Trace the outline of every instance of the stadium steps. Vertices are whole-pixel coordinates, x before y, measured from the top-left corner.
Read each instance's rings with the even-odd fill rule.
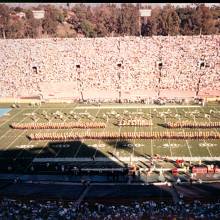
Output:
[[[89,184],[89,187],[88,185],[80,196],[78,200],[76,201],[76,205],[78,205],[79,206],[88,192],[90,190],[91,186]]]
[[[6,188],[11,185],[14,184],[13,182],[9,181],[1,181],[0,184],[0,190]]]
[[[176,205],[179,201],[179,196],[175,187],[175,186],[171,188],[170,192],[172,196],[173,200],[173,201]]]

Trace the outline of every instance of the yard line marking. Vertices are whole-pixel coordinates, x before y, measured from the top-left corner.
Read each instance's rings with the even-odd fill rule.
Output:
[[[41,153],[45,148],[48,144],[48,141],[46,141],[46,142],[43,146],[42,148],[36,155],[33,159],[32,161],[36,158],[38,158]],[[57,129],[54,131],[56,132],[59,130]],[[49,130],[51,129],[46,129],[46,131]],[[52,122],[54,118],[50,121]],[[56,156],[58,154],[57,152]],[[31,164],[33,162],[29,163]],[[37,144],[39,143],[38,141]],[[57,108],[56,107],[56,109],[57,109]],[[36,145],[35,144],[35,146],[36,146]],[[30,166],[30,165],[29,165],[29,166]]]
[[[63,148],[60,148],[55,155],[56,158],[60,153],[62,149]],[[75,112],[75,109],[77,105],[73,108],[73,112]],[[55,132],[56,133],[61,129],[56,129]],[[66,104],[68,104],[67,102]],[[64,107],[65,109],[65,106]],[[61,109],[60,110],[61,112]],[[66,118],[67,120],[67,117]]]
[[[209,148],[209,146],[206,146],[208,152],[211,158],[212,157],[213,157]],[[212,129],[214,130],[218,133],[217,129],[215,128]],[[204,114],[206,114],[203,108],[202,109]],[[204,118],[207,120],[210,122],[211,122],[210,119],[208,119]],[[203,141],[204,143],[208,143],[204,140]]]
[[[81,142],[76,152],[73,157],[76,158],[78,153],[79,153],[81,146],[83,143],[83,141],[79,141]]]
[[[10,128],[8,131],[3,134],[0,138],[1,139],[4,137],[8,137],[9,135],[7,134],[11,132]],[[16,136],[17,138],[17,135]]]
[[[216,107],[212,107],[217,111],[218,116],[220,114],[220,109],[219,111]],[[218,117],[218,118],[219,118],[220,117]]]
[[[117,150],[118,139],[117,138],[114,151],[115,155]],[[121,134],[122,125],[120,125],[119,128],[119,134]]]
[[[21,134],[16,137],[4,150],[3,148],[4,151],[8,150],[9,146],[10,148],[14,142],[24,134],[27,130],[24,130]]]
[[[100,105],[98,109],[98,110],[95,116],[95,120],[97,117],[97,116],[99,113],[101,109]]]
[[[135,157],[134,152],[135,145],[136,141],[136,139],[134,139],[133,150],[133,157]],[[135,123],[134,133],[138,132],[137,131],[137,127]],[[142,110],[142,108],[139,109],[138,107],[136,111],[139,112],[143,111]],[[140,119],[140,114],[139,117]],[[136,116],[135,115],[135,117],[136,117]]]
[[[192,153],[190,149],[190,147],[188,141],[189,140],[185,140],[187,145],[188,150],[189,150],[190,156],[192,159]],[[185,134],[185,131],[182,127],[182,130]],[[188,110],[189,111],[190,111],[189,107]],[[176,110],[177,112],[177,109]],[[180,118],[179,119],[180,121]]]
[[[81,142],[76,152],[73,157],[77,157],[77,155],[79,152],[83,143],[83,141],[79,141]],[[81,118],[77,121],[79,122],[82,118]],[[86,133],[88,130],[90,129],[86,129]],[[75,112],[76,107],[74,110]],[[86,108],[85,110],[87,110]]]
[[[188,140],[186,140],[186,142],[190,155],[191,159],[192,157],[192,155],[189,144],[188,145]]]
[[[210,152],[209,146],[206,146],[208,151],[210,155],[210,157],[212,157],[211,150]],[[205,141],[204,139],[204,143],[207,143]]]
[[[132,106],[126,105],[119,105],[121,106],[115,105],[111,105],[113,106],[101,106],[102,109],[113,109],[111,108],[118,109],[126,109],[130,108],[134,109],[139,108],[153,108],[151,107],[158,108],[181,108],[185,107],[188,108],[186,107],[193,108],[198,108],[200,107],[201,109],[201,106],[189,105],[184,106],[180,105],[172,106],[168,106],[164,105],[166,106],[149,105],[130,105]],[[90,109],[96,109],[100,107],[96,106],[88,106],[85,108]],[[75,109],[83,109],[86,107],[82,106],[80,106]]]
[[[66,122],[67,118],[68,119],[67,115],[63,121],[64,122]]]
[[[187,140],[185,140],[185,141],[187,145],[188,150],[189,152],[191,158],[192,156],[192,155],[189,144]],[[178,114],[177,108],[175,108],[176,114]],[[182,128],[183,133],[185,133],[185,130]],[[180,117],[178,119],[180,122]],[[189,108],[188,109],[189,111]]]
[[[9,147],[11,147],[12,144],[23,134],[25,134],[23,133],[27,131],[27,129],[26,129],[18,136],[16,136],[16,137],[13,142],[12,142],[2,150],[6,151]],[[24,118],[19,122],[17,123],[20,124],[21,123],[29,117],[30,116],[27,116]],[[8,132],[11,132],[10,128],[5,134],[0,137],[1,140]],[[34,112],[36,112],[39,108],[39,107],[33,111]]]
[[[73,114],[75,112],[77,105],[78,104],[76,104],[73,109]],[[72,130],[73,130],[73,129],[72,128]],[[72,153],[72,155],[73,155],[73,154]]]
[[[151,138],[151,156],[153,156],[153,149],[152,142],[153,142]],[[154,118],[151,118],[152,122],[151,126],[150,124],[151,132],[152,133],[153,119]],[[150,108],[150,116],[151,114],[152,109],[151,111],[151,109],[153,108]]]
[[[25,149],[22,149],[21,152],[18,153],[14,159],[15,161],[23,152],[24,150],[25,152]],[[32,144],[32,140],[30,141],[29,141],[27,145],[31,145]],[[36,147],[36,145],[33,146]]]
[[[48,142],[47,140],[45,144],[42,148],[36,155],[33,159],[32,162],[35,158],[39,157],[39,156],[41,153],[45,148],[48,144]],[[55,133],[56,132],[60,129],[55,129]],[[46,131],[49,130],[51,129],[46,129]],[[50,121],[52,122],[54,118]],[[39,143],[38,141],[37,144]]]
[[[39,156],[44,149],[46,147],[44,146],[33,159],[33,160]],[[56,118],[53,117],[50,122],[51,122]],[[47,141],[45,145],[48,145],[49,141]],[[46,132],[51,129],[45,129]],[[55,129],[55,132],[57,132],[57,129]]]
[[[17,159],[25,150],[26,149],[21,149],[21,150],[13,159],[13,160],[17,160]],[[32,141],[31,141],[26,145],[30,145]],[[23,133],[20,135],[21,136]],[[25,131],[24,130],[24,132],[25,132]],[[18,137],[19,137],[19,136],[18,135]]]
[[[116,154],[117,150],[118,139],[117,138],[114,148],[114,154]],[[122,126],[120,124],[119,129],[119,133],[120,135],[121,131]],[[113,109],[112,107],[111,112]],[[106,125],[106,127],[105,130],[107,127]]]
[[[93,155],[94,159],[95,158],[98,150],[98,145],[100,145],[101,141],[101,138],[98,142],[98,144],[95,151]],[[99,108],[95,115],[96,119],[97,117],[97,116],[100,110],[100,108]],[[103,134],[105,130],[106,130],[107,126],[106,124],[106,126],[103,130]],[[112,109],[111,110],[112,112]]]
[[[168,139],[169,147],[171,156],[172,158],[173,154],[171,146],[170,139]],[[166,114],[164,114],[165,118],[164,116],[164,121],[166,125]],[[167,127],[166,130],[167,131],[168,131]],[[175,109],[176,109],[176,108],[175,107]]]
[[[19,111],[12,117],[7,120],[0,125],[0,128],[6,123],[13,119],[14,118],[19,114],[23,112],[25,109],[24,109],[20,111]]]
[[[162,108],[188,108],[202,108],[202,106],[188,105],[178,105],[174,106],[174,105],[169,106],[165,105],[164,106],[150,105],[146,105],[142,104],[143,105],[124,105],[116,106],[118,105],[104,106],[95,106],[89,105],[91,106],[86,105],[86,107],[82,106],[79,106],[75,109],[95,109],[99,108],[104,109],[110,109],[112,108],[117,109],[123,109],[134,108],[132,109],[141,108]],[[40,106],[40,108],[46,110],[50,110],[54,109],[56,110],[60,107],[46,107]],[[62,107],[62,109],[71,109],[74,107]],[[25,107],[24,105],[23,109],[28,109],[31,107]],[[70,103],[64,103],[67,105]],[[211,105],[210,107],[212,107]]]
[[[62,149],[61,147],[55,154],[54,156],[57,157],[61,151]],[[65,106],[64,107],[59,109],[61,113],[63,111],[61,110],[66,108],[65,107],[67,103],[63,105]],[[61,129],[55,129],[55,133],[56,133]],[[66,117],[66,119],[67,119],[67,118]]]
[[[136,142],[134,138],[133,143],[133,145],[131,157],[132,159],[136,156],[134,154],[135,142]],[[134,129],[134,133],[135,135],[137,128],[135,123],[135,125]],[[138,113],[138,108],[136,110]],[[131,162],[133,162],[132,160]],[[136,117],[136,116],[135,115],[135,117]]]
[[[27,166],[25,170],[25,172],[26,172],[33,162],[35,158],[36,160],[37,156],[35,156],[32,160]],[[39,155],[42,150],[47,146],[48,142],[46,141],[47,142],[43,145],[41,151],[36,155]]]
[[[9,130],[3,134],[0,138],[1,139],[7,135],[7,134],[11,132],[11,129],[7,129]],[[23,111],[25,111],[23,110],[20,112],[18,113],[21,113]],[[9,120],[7,120],[7,122],[11,120],[12,118]],[[20,123],[24,120],[23,118],[23,120],[18,123]],[[28,116],[25,118],[26,119]],[[16,113],[16,115],[17,115],[17,114]],[[13,116],[13,118],[14,118],[14,117]],[[6,123],[6,122],[5,121],[5,123]]]
[[[20,135],[16,136],[16,138],[4,149],[2,150],[6,151],[11,147],[14,142],[15,144],[15,141],[21,137],[24,133],[28,131],[26,128]],[[24,150],[22,150],[12,159],[16,159],[15,160],[22,154]],[[30,116],[26,116],[23,120],[19,122],[19,124],[29,117]],[[39,107],[32,112],[32,113],[37,112],[35,111],[39,110],[40,107]],[[27,144],[29,145],[31,141]]]

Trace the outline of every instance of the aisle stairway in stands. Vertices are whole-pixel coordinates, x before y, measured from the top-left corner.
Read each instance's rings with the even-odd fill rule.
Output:
[[[80,206],[81,203],[90,189],[91,187],[89,184],[82,193],[78,199],[75,204],[78,206]]]

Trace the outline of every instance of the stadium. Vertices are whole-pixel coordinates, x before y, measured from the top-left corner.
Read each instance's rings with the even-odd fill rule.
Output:
[[[174,217],[178,211],[184,220],[193,214],[195,218],[219,219],[219,212],[213,212],[219,208],[220,188],[220,62],[219,54],[220,35],[201,35],[199,36],[163,36],[141,37],[127,36],[121,37],[86,38],[0,39],[0,67],[1,71],[0,90],[0,194],[2,207],[10,206],[24,216],[30,216],[34,219],[74,219],[153,219],[150,217]],[[27,206],[28,202],[38,214],[34,217],[31,213],[23,215],[19,205]],[[182,205],[187,207],[187,201],[196,207],[197,213],[188,213],[180,210]],[[200,201],[210,202],[208,207]],[[199,207],[207,211],[203,215]],[[147,215],[144,210],[151,210]],[[38,206],[42,202],[40,211]]]

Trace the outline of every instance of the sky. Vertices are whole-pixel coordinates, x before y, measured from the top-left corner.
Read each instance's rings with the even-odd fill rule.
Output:
[[[19,6],[20,7],[26,8],[39,5],[39,4],[43,5],[46,4],[50,4],[60,6],[66,7],[66,3],[4,3],[6,4],[13,7]],[[142,3],[143,7],[145,5],[151,5],[152,7],[159,6],[163,6],[167,4],[168,3]],[[190,5],[193,3],[169,3],[172,5],[176,6],[180,6],[185,7],[186,5]],[[95,6],[102,4],[104,3],[85,3],[86,5]],[[210,6],[215,5],[219,5],[220,7],[220,3],[205,3],[205,5]],[[74,6],[74,5],[78,3],[70,3],[70,7]],[[120,6],[120,3],[116,3],[119,4]]]

